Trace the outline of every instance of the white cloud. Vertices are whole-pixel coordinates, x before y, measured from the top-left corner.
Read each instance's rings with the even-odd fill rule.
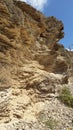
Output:
[[[73,53],[73,49],[66,48],[67,51],[72,51]]]
[[[47,5],[47,4],[49,0],[21,0],[24,1],[29,4],[31,5],[38,10],[42,10],[41,11],[43,10],[45,5]]]

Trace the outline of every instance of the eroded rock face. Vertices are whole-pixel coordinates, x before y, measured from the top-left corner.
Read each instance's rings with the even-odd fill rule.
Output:
[[[35,9],[23,2],[21,2],[17,0],[0,0],[0,130],[35,130],[49,130],[48,126],[46,126],[45,121],[51,117],[52,118],[57,120],[55,121],[60,121],[54,128],[54,129],[59,130],[65,128],[63,127],[64,125],[66,129],[69,125],[69,128],[73,128],[72,124],[73,118],[73,109],[71,109],[65,106],[58,101],[59,92],[61,88],[68,84],[68,75],[66,75],[67,70],[68,66],[66,58],[67,58],[63,47],[60,46],[57,42],[64,36],[63,29],[63,25],[61,21],[59,21],[54,17],[46,17]],[[72,91],[72,84],[69,84],[69,86]],[[43,117],[41,121],[41,119],[42,115]]]
[[[9,42],[8,43],[12,46],[16,48],[17,47],[19,46],[15,44],[18,43],[20,48],[20,45],[21,47],[20,43],[26,44],[25,43],[31,44],[38,40],[40,43],[40,39],[43,39],[43,42],[54,43],[60,39],[64,36],[62,30],[63,30],[63,26],[62,22],[57,20],[56,18],[52,17],[46,18],[44,15],[37,11],[33,8],[23,2],[10,0],[8,1],[9,0],[5,1],[7,0],[2,0],[0,3],[1,8],[0,9],[1,9],[0,13],[1,17],[0,20],[2,24],[0,30],[1,30],[0,33],[2,34],[0,34],[3,38],[4,36],[6,37],[2,39],[6,39],[4,40]]]
[[[59,64],[55,62],[57,57],[57,54],[55,50],[54,52],[48,49],[48,45],[51,44],[56,44],[60,39],[64,37],[63,28],[63,24],[60,20],[59,22],[55,17],[46,17],[41,13],[35,9],[23,2],[15,0],[1,0],[0,3],[1,8],[0,15],[0,54],[1,60],[4,59],[4,63],[7,62],[11,64],[23,64],[25,61],[25,59],[29,59],[29,60],[33,59],[38,60],[40,64],[44,65],[45,69],[46,70],[50,72],[56,72],[52,70],[54,69],[52,68],[57,68],[57,64]],[[65,69],[62,69],[62,72],[67,70],[67,66],[65,66]],[[52,55],[51,51],[52,52],[54,53]],[[49,69],[50,67],[51,65],[51,69]],[[55,64],[54,66],[52,65]],[[46,52],[46,56],[45,54]],[[57,72],[59,72],[58,70]]]
[[[2,117],[6,118],[4,117],[9,118],[9,112],[10,114],[9,107],[10,99],[10,95],[11,91],[8,92],[8,90],[4,90],[6,91],[0,91],[0,120],[4,118]]]

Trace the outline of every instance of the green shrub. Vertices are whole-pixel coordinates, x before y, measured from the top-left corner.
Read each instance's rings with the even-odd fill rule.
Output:
[[[65,87],[64,87],[61,92],[59,96],[60,101],[64,103],[66,105],[73,108],[73,96],[70,91],[69,88]]]
[[[54,130],[56,125],[57,125],[57,124],[56,120],[52,119],[47,119],[49,120],[45,121],[45,126],[46,126],[52,130]]]

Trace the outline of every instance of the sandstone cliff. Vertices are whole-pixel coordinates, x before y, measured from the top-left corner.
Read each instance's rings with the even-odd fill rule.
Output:
[[[52,123],[54,123],[53,129],[60,130],[70,128],[70,130],[73,129],[73,109],[66,106],[59,101],[58,98],[60,90],[65,86],[69,86],[70,89],[73,94],[73,87],[72,83],[69,83],[69,70],[72,66],[72,62],[70,59],[70,54],[72,58],[72,54],[66,51],[63,46],[58,43],[60,39],[64,37],[63,27],[63,23],[52,16],[53,17],[46,17],[41,13],[32,7],[23,2],[22,2],[15,0],[0,0],[0,130],[52,130],[52,128],[46,124],[47,120],[48,120],[52,119]]]

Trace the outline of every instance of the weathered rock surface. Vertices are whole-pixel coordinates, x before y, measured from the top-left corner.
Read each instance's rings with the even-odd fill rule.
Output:
[[[73,90],[73,83],[70,81],[73,80],[69,78],[68,71],[69,67],[72,65],[70,61],[68,53],[64,48],[63,46],[57,43],[60,39],[64,37],[63,28],[64,28],[62,22],[58,20],[54,17],[46,17],[41,13],[35,9],[23,2],[16,0],[0,0],[0,130],[53,130],[47,126],[46,122],[52,119],[52,123],[58,123],[56,124],[55,124],[53,129],[58,130],[66,129],[68,128],[71,130],[73,129],[73,109],[68,107],[63,104],[58,100],[59,92],[64,86],[68,86],[70,89],[73,94],[72,88]]]

